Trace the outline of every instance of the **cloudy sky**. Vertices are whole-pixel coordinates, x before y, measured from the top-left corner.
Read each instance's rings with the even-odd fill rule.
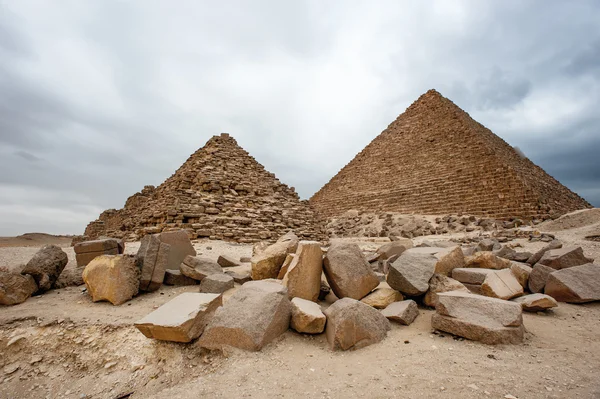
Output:
[[[56,0],[0,0],[0,236],[36,231],[79,234],[104,208],[122,208],[126,198],[148,184],[158,185],[214,134],[228,132],[263,165],[308,199],[421,94],[434,87],[558,179],[596,206],[600,204],[600,1],[584,1],[460,1],[305,1],[257,0],[250,1]]]

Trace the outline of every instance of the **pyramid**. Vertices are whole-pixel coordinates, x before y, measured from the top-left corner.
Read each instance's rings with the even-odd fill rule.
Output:
[[[235,139],[224,133],[209,139],[205,146],[196,151],[174,174],[158,187],[147,186],[140,192],[128,198],[122,210],[109,209],[103,212],[98,219],[88,224],[84,234],[91,238],[106,236],[136,240],[147,234],[180,229],[186,229],[192,238],[203,237],[246,243],[262,240],[274,240],[292,229],[301,239],[320,240],[324,238],[324,226],[307,201],[301,201],[295,190],[282,183],[237,144]]]
[[[552,217],[575,210],[591,207],[589,203],[568,189],[450,101],[434,90],[430,90],[419,98],[310,199],[310,203],[325,217],[333,217],[352,209],[372,212],[379,211],[433,215],[461,213],[503,219],[515,217],[527,219]]]

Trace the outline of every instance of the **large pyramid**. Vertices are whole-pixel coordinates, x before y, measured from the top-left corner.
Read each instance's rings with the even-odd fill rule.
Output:
[[[591,207],[589,203],[562,185],[488,129],[474,120],[452,102],[434,90],[429,90],[415,102],[310,199],[311,204],[324,216],[331,217],[352,209],[374,212],[383,211],[437,215],[459,213],[498,218],[518,217],[527,219],[551,217],[574,210]]]
[[[104,211],[97,220],[90,223],[85,230],[85,235],[94,238],[105,236],[134,240],[148,234],[177,229],[186,229],[192,237],[207,237],[245,243],[275,239],[292,229],[300,238],[318,240],[324,239],[324,226],[307,201],[301,201],[294,189],[283,184],[237,144],[235,139],[224,133],[219,136],[214,136],[200,149],[193,154],[174,174],[158,187],[148,186],[128,199],[123,209]]]

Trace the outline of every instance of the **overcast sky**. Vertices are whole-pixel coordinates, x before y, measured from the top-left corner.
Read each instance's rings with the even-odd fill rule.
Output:
[[[273,1],[29,0],[0,0],[0,236],[36,231],[81,234],[87,224],[106,208],[121,208],[128,197],[148,184],[159,185],[213,135],[228,131],[253,156],[284,183],[296,187],[302,198],[309,198],[427,89],[435,88],[592,204],[600,207],[600,1],[562,1],[457,1]]]

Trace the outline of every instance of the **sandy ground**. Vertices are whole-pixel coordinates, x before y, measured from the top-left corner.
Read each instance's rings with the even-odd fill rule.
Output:
[[[430,321],[433,311],[425,308],[411,326],[392,325],[392,330],[383,342],[352,352],[331,352],[323,335],[309,336],[289,331],[258,353],[230,350],[223,354],[203,351],[194,344],[174,344],[147,339],[132,326],[133,322],[183,291],[196,291],[197,287],[162,287],[159,291],[141,295],[118,307],[105,303],[93,303],[80,286],[51,291],[13,307],[0,307],[0,398],[168,398],[218,397],[293,398],[304,396],[319,398],[363,397],[368,398],[504,398],[507,394],[519,398],[600,398],[600,303],[581,305],[562,304],[553,312],[523,315],[527,333],[523,345],[489,346],[432,332]],[[585,241],[583,237],[600,228],[600,223],[593,222],[555,231],[566,244],[582,245],[587,256],[600,259],[600,242]],[[216,259],[221,253],[237,257],[251,255],[251,246],[201,240],[194,245],[200,254]],[[0,247],[0,264],[16,268],[32,256],[36,248]],[[533,251],[544,244],[518,240],[526,249]],[[363,249],[375,248],[382,243],[377,240],[361,241]],[[126,253],[136,253],[139,243],[127,243]],[[441,236],[418,238],[416,242],[441,239]],[[71,260],[75,257],[67,243],[65,249]]]

